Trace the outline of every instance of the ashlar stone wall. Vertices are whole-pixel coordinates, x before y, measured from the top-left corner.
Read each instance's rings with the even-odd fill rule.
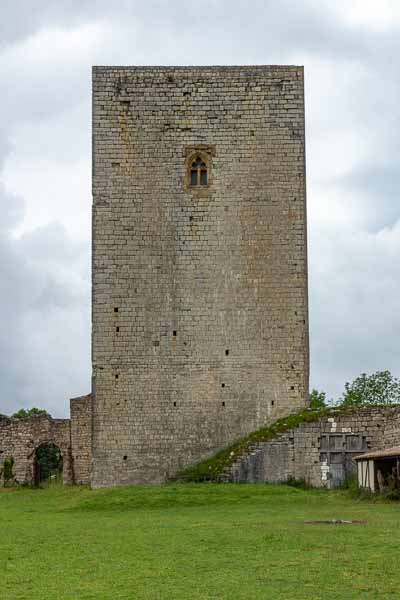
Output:
[[[261,66],[253,67],[93,67],[93,353],[93,487],[163,481],[179,469],[206,456],[273,419],[306,406],[308,391],[308,330],[303,67],[291,66]],[[190,186],[190,163],[198,155],[207,163],[207,186]]]
[[[90,395],[75,398],[70,400],[71,419],[54,419],[48,416],[35,416],[23,419],[7,417],[0,415],[0,472],[5,459],[10,457],[14,459],[14,469],[15,482],[21,484],[33,484],[36,455],[37,448],[44,443],[52,442],[58,446],[62,454],[63,462],[63,483],[68,484],[72,483],[83,484],[88,484],[91,464],[92,399]],[[0,485],[2,480],[0,476]]]
[[[76,484],[90,484],[91,459],[92,455],[91,448],[92,426],[92,396],[90,394],[85,396],[74,398],[70,400],[71,439],[71,453],[73,469],[73,482]]]
[[[70,419],[53,419],[47,416],[34,416],[26,419],[0,417],[0,469],[6,458],[13,457],[14,461],[14,476],[16,484],[32,484],[34,480],[34,470],[36,450],[43,443],[52,442],[58,446],[61,451],[63,460],[63,482],[67,484],[72,482],[72,468],[70,446]]]
[[[299,427],[289,430],[272,441],[260,443],[255,445],[227,469],[222,478],[224,481],[245,482],[261,482],[282,483],[290,479],[303,480],[316,487],[334,487],[347,473],[355,471],[355,464],[351,457],[369,450],[378,450],[393,446],[400,445],[400,409],[395,407],[381,408],[366,407],[355,409],[334,417],[327,417],[313,423],[303,423]]]
[[[380,449],[389,448],[397,446],[400,446],[400,407],[392,409],[389,413],[390,418],[388,418],[385,424],[383,441],[382,448],[378,448]]]

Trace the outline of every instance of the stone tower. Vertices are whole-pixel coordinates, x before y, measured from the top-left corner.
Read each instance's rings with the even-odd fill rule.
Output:
[[[93,437],[92,486],[161,482],[181,468],[212,453],[271,420],[305,406],[308,393],[308,326],[303,68],[296,66],[244,66],[236,67],[95,67],[93,73]]]

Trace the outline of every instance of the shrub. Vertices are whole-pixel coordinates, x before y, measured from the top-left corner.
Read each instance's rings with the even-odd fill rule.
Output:
[[[46,410],[37,408],[38,407],[34,407],[29,409],[25,409],[23,408],[18,411],[11,416],[14,418],[28,418],[32,416],[51,416]]]
[[[326,401],[326,393],[321,391],[320,392],[316,389],[314,389],[310,392],[309,396],[310,406],[311,409],[317,409],[324,408],[327,406]]]
[[[339,489],[342,489],[349,490],[353,496],[358,494],[359,487],[358,482],[358,477],[356,472],[351,472],[353,473],[347,473],[343,482],[339,485]]]
[[[3,472],[4,486],[5,486],[13,480],[14,476],[13,470],[14,464],[14,459],[11,455],[11,457],[7,457],[4,461],[3,466]]]

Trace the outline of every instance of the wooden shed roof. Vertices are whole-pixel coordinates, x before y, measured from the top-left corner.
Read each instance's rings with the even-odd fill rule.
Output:
[[[382,450],[370,452],[359,455],[353,457],[354,460],[358,460],[377,459],[382,458],[382,459],[400,456],[400,446],[390,448]]]

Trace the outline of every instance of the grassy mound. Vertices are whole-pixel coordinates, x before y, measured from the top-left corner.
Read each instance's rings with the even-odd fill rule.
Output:
[[[253,445],[274,439],[280,434],[288,430],[296,427],[303,423],[316,421],[323,417],[341,414],[346,409],[335,407],[329,407],[320,409],[305,409],[297,413],[291,414],[257,430],[245,437],[238,440],[228,447],[219,451],[213,456],[185,469],[179,473],[177,479],[183,481],[189,482],[218,481],[225,470],[241,456],[247,452]]]

